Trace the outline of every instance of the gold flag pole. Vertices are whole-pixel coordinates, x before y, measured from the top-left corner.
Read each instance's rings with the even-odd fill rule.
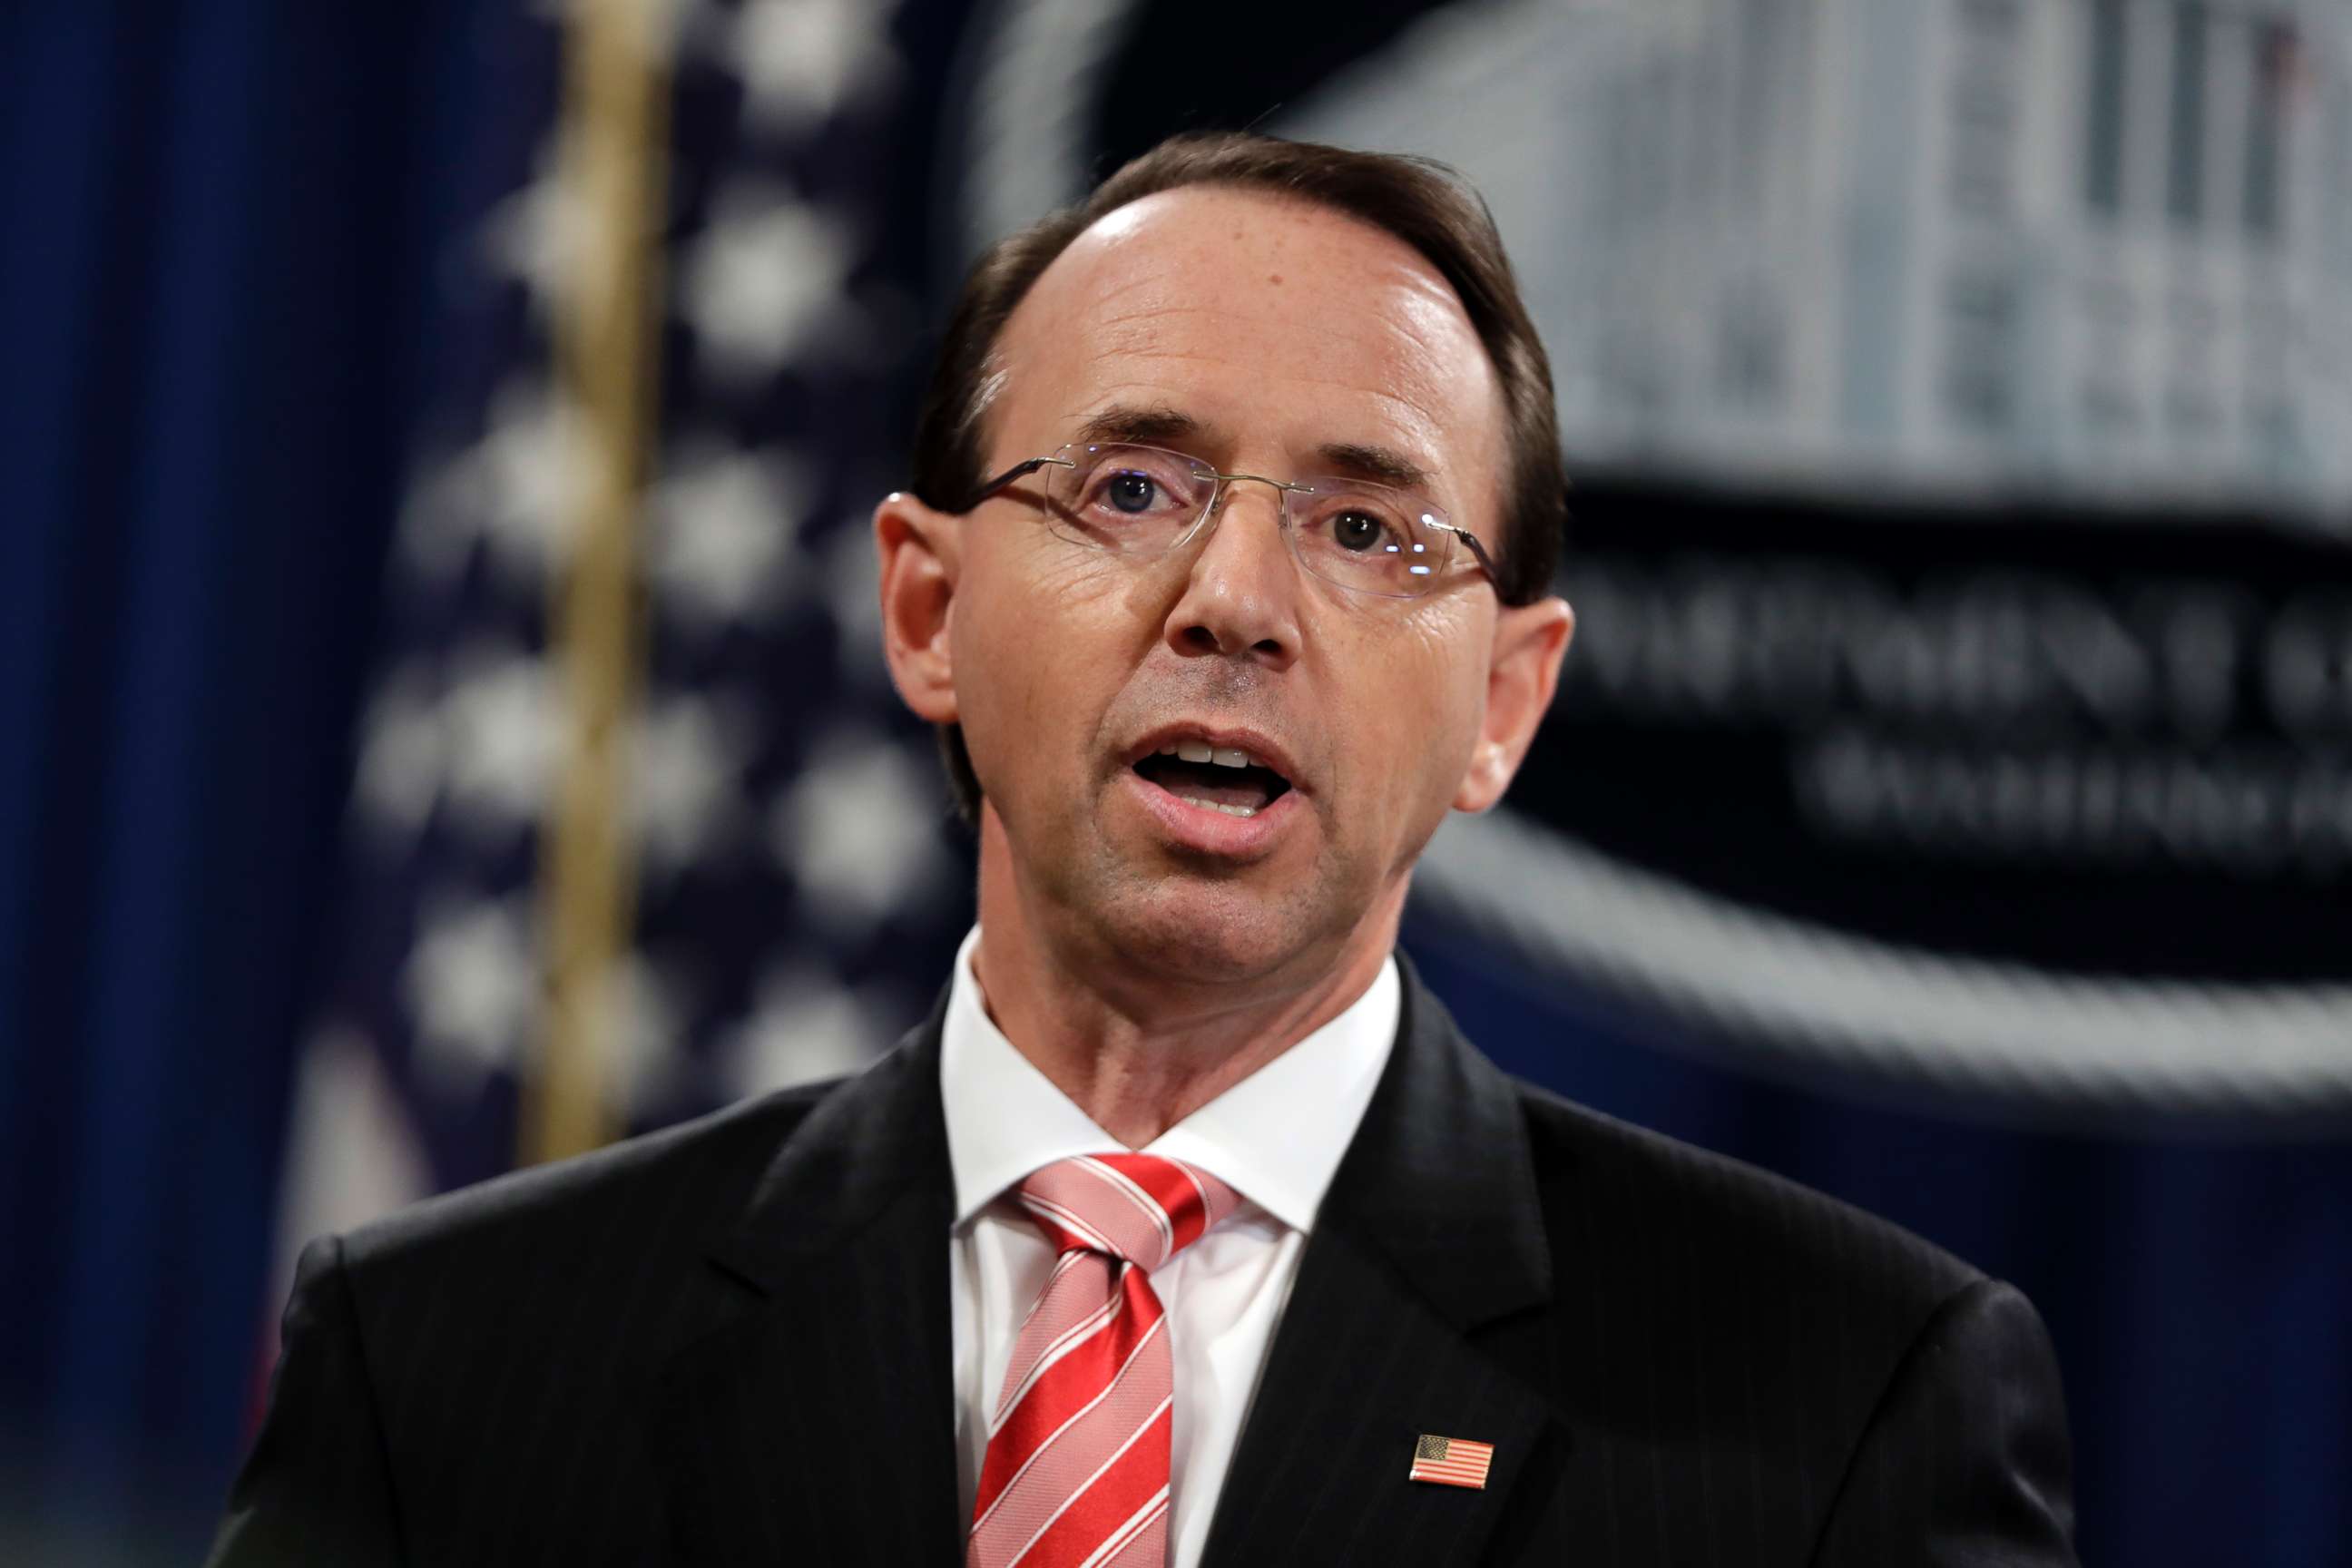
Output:
[[[554,799],[541,835],[540,888],[547,989],[542,1045],[524,1092],[520,1155],[529,1163],[596,1148],[617,1131],[610,1083],[615,1005],[611,981],[635,917],[635,860],[626,822],[628,721],[641,655],[633,531],[655,427],[660,251],[656,221],[666,168],[667,79],[652,30],[657,7],[632,0],[576,0],[568,26],[560,174],[563,221],[574,223],[568,274],[555,292],[552,349],[564,406],[577,422],[580,471],[569,552],[551,589],[550,660],[559,679],[562,743]]]

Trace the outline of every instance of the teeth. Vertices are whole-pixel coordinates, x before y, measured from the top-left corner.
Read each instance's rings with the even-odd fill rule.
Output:
[[[1159,748],[1158,755],[1175,755],[1185,762],[1196,763],[1213,763],[1216,765],[1238,769],[1252,765],[1255,761],[1252,754],[1239,748],[1213,748],[1204,741],[1188,740],[1169,743]]]
[[[1157,755],[1176,757],[1190,763],[1207,763],[1238,770],[1255,765],[1266,766],[1244,749],[1234,747],[1216,747],[1202,740],[1189,738],[1166,743],[1158,748]]]
[[[1227,815],[1244,818],[1254,816],[1258,808],[1241,805],[1226,805],[1187,796],[1179,796],[1187,803],[1199,807],[1216,810]]]

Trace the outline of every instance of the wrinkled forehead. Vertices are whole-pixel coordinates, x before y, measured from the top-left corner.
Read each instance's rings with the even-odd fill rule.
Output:
[[[1299,458],[1328,446],[1356,444],[1404,451],[1437,476],[1456,509],[1491,507],[1500,472],[1503,418],[1498,380],[1458,298],[1436,268],[1404,242],[1368,223],[1314,204],[1256,192],[1196,185],[1144,198],[1101,218],[1050,265],[1010,319],[998,346],[990,426],[996,456],[1012,459],[1050,449],[1108,406],[1164,408],[1188,416],[1264,462]],[[1236,453],[1202,451],[1199,456],[1226,461]]]

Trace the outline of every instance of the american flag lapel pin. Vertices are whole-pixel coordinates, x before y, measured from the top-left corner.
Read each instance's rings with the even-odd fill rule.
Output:
[[[1484,1490],[1494,1451],[1491,1444],[1424,1434],[1418,1437],[1408,1479]]]

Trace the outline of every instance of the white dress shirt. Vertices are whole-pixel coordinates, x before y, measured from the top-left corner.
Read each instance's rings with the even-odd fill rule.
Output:
[[[1197,1163],[1237,1190],[1244,1200],[1236,1212],[1148,1279],[1167,1312],[1173,1366],[1170,1565],[1195,1568],[1204,1547],[1217,1497],[1315,1216],[1392,1048],[1401,1009],[1401,984],[1392,956],[1348,1010],[1156,1139],[1145,1152]],[[993,1406],[1018,1330],[1055,1264],[1055,1252],[1007,1193],[1033,1171],[1064,1157],[1123,1148],[1023,1057],[990,1018],[970,964],[980,935],[975,928],[958,952],[943,1027],[940,1074],[947,1136],[957,1195],[950,1259],[951,1317],[961,1516],[969,1520]]]

